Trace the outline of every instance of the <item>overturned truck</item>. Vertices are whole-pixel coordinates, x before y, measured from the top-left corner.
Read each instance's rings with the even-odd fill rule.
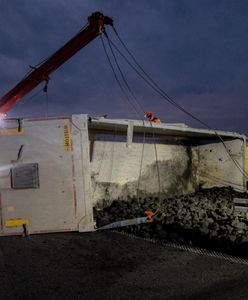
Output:
[[[246,180],[244,172],[246,161],[246,136],[236,133],[199,129],[191,128],[183,124],[152,124],[146,121],[130,120],[116,120],[79,114],[70,116],[39,119],[6,119],[0,123],[0,142],[1,146],[0,165],[0,235],[21,235],[24,230],[30,234],[69,231],[90,231],[95,229],[95,221],[93,215],[93,207],[101,207],[109,205],[115,200],[140,199],[147,197],[158,197],[162,196],[167,198],[190,194],[205,188],[229,186],[240,192],[244,192],[246,188]]]

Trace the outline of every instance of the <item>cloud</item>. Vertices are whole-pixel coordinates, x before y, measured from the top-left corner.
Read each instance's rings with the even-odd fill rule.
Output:
[[[180,105],[184,105],[188,110],[217,128],[232,129],[236,131],[247,132],[247,124],[245,120],[248,110],[246,105],[248,65],[247,57],[248,47],[247,37],[248,25],[246,21],[248,5],[245,1],[202,1],[170,0],[166,1],[158,0],[154,2],[146,0],[127,1],[73,0],[35,0],[20,0],[2,1],[0,15],[0,42],[1,46],[0,57],[0,91],[6,91],[17,83],[29,69],[29,65],[34,65],[49,56],[71,38],[87,21],[87,16],[97,9],[114,18],[115,25],[123,39],[139,61],[151,75]],[[78,112],[107,113],[112,116],[135,117],[135,113],[130,105],[125,101],[114,78],[103,51],[99,37],[82,50],[52,74],[49,86],[50,112],[58,115]],[[178,111],[147,87],[137,75],[118,57],[131,86],[145,110],[151,110],[160,115],[162,120],[169,122],[186,122],[193,126],[200,126]],[[43,106],[42,94],[37,100],[33,99],[29,102],[21,102],[9,113],[13,115],[23,114],[37,115]],[[117,43],[112,30],[108,28],[109,36]]]

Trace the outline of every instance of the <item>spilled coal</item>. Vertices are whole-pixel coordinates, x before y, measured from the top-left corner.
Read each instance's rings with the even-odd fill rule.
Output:
[[[166,198],[166,196],[154,197],[120,199],[114,201],[108,205],[106,203],[100,207],[94,207],[94,214],[97,228],[116,221],[146,216],[143,212],[150,210],[157,213],[157,217],[153,222],[144,224],[136,225],[120,228],[118,230],[134,234],[141,237],[173,242],[210,249],[244,257],[248,257],[248,215],[245,213],[235,213],[234,204],[234,198],[248,198],[248,193],[239,193],[228,187],[221,188],[203,189],[195,193],[172,198]]]

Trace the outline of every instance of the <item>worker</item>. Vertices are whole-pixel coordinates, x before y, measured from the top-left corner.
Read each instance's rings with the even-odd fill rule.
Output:
[[[150,122],[157,123],[161,123],[160,119],[156,117],[154,117],[152,112],[147,112],[146,111],[145,116]]]

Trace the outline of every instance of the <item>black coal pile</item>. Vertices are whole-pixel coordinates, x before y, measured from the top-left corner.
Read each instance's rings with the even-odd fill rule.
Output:
[[[234,254],[248,255],[248,217],[245,213],[237,215],[234,211],[234,198],[248,198],[248,193],[239,193],[228,187],[220,188],[204,189],[192,194],[180,196],[175,198],[157,197],[135,198],[131,198],[113,201],[110,205],[106,205],[101,208],[95,207],[94,212],[97,228],[113,222],[145,216],[145,211],[150,210],[154,212],[158,212],[156,222],[130,226],[118,229],[124,231],[143,237],[161,240],[176,242],[223,251]]]

